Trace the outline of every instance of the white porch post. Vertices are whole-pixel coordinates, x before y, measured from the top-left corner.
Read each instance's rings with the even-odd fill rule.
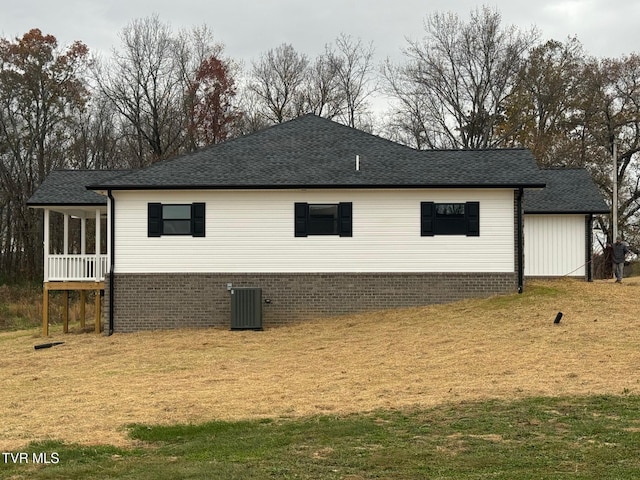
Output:
[[[48,283],[49,276],[48,265],[49,267],[48,259],[50,252],[49,244],[50,232],[50,214],[49,209],[45,208],[44,211],[44,235],[43,242],[44,260],[43,271],[44,275],[43,281]]]
[[[86,254],[86,217],[83,215],[81,218],[81,242],[80,240],[81,246],[81,254],[84,255]]]
[[[69,253],[68,249],[69,245],[68,246],[69,225],[69,216],[66,212],[64,215],[64,226],[63,249],[63,253],[65,256]]]
[[[43,332],[43,336],[47,337],[49,333],[49,292],[48,288],[49,274],[49,264],[48,259],[50,252],[50,211],[46,207],[44,210],[44,224],[43,247],[44,254],[43,285],[42,323]]]
[[[95,266],[95,281],[100,281],[102,274],[100,266],[101,266],[101,261],[100,257],[101,249],[101,229],[100,208],[96,208],[95,217],[96,226],[95,229],[95,253],[96,257]]]

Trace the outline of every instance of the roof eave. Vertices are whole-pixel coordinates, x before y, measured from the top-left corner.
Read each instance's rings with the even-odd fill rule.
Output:
[[[501,188],[505,189],[528,188],[543,188],[547,185],[544,183],[513,183],[501,184],[497,183],[485,184],[466,184],[435,183],[431,184],[286,184],[282,185],[264,184],[191,185],[90,185],[85,188],[93,191],[100,190],[218,190],[281,190],[304,189],[403,189],[426,188],[458,188],[462,189],[481,188]]]
[[[609,214],[610,210],[595,209],[577,210],[529,210],[525,209],[523,214],[536,215],[545,215],[565,214],[586,215],[591,214],[595,215],[602,214]]]
[[[26,202],[26,205],[30,208],[40,208],[57,206],[62,207],[93,207],[91,206],[99,207],[106,206],[108,202],[103,202],[79,203],[78,202],[72,203],[50,202]]]

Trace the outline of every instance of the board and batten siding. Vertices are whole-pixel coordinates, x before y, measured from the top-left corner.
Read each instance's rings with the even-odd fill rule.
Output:
[[[533,214],[524,216],[524,254],[525,276],[562,276],[567,275],[580,277],[585,275],[585,254],[586,250],[585,225],[585,215],[555,215]]]
[[[514,272],[514,195],[512,190],[492,189],[426,190],[410,189],[310,190],[115,191],[115,272],[120,273],[213,272],[473,272]],[[452,236],[420,237],[420,201],[451,202],[480,201],[480,237]],[[147,202],[176,203],[206,202],[206,237],[177,236],[147,237]],[[353,237],[324,236],[294,237],[294,202],[321,203],[353,202]]]

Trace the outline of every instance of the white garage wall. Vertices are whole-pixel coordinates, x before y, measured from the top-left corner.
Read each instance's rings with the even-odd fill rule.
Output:
[[[585,276],[585,215],[568,215],[524,215],[524,260],[526,276]]]

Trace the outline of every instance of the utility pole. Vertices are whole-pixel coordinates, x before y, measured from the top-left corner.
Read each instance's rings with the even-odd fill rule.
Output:
[[[613,176],[612,215],[612,243],[615,242],[618,236],[618,191],[617,168],[617,145],[614,139],[613,146]]]

